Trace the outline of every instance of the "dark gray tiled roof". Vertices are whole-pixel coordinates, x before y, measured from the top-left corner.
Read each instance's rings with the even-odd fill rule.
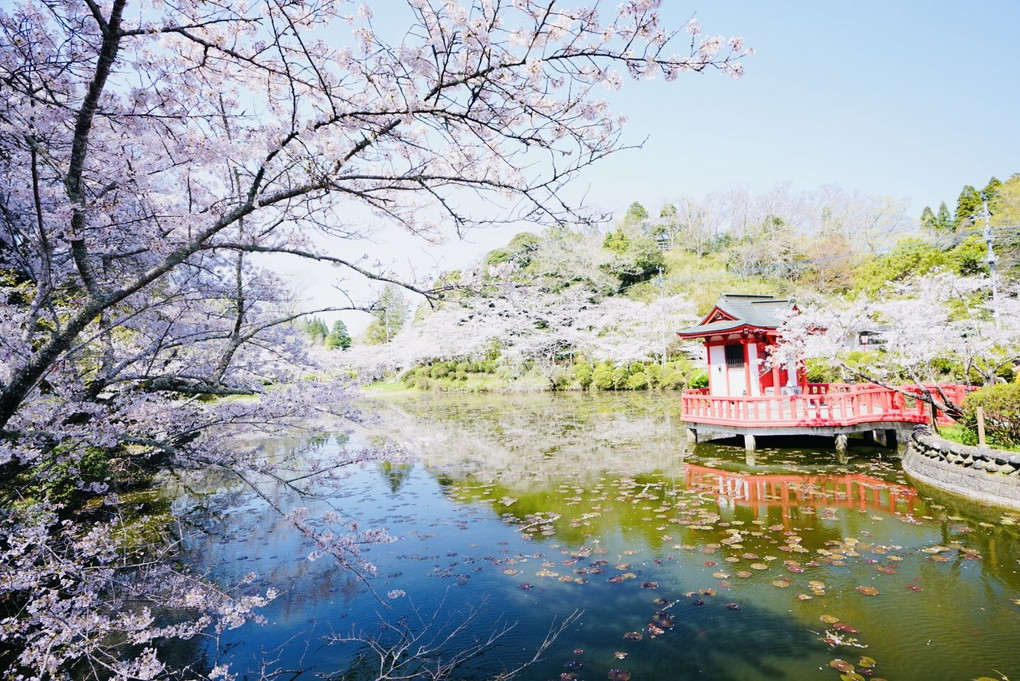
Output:
[[[729,294],[723,294],[715,305],[735,317],[750,325],[768,328],[777,328],[782,325],[784,316],[793,305],[792,301],[785,299],[778,299],[773,296],[759,295]]]
[[[683,330],[679,334],[704,334],[719,333],[739,328],[745,325],[762,328],[775,329],[782,325],[785,315],[793,306],[793,302],[787,299],[778,299],[773,296],[746,294],[722,294],[715,306],[732,316],[736,320],[721,320]]]

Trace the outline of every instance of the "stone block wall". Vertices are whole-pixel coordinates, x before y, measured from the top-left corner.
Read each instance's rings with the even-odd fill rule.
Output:
[[[1020,453],[958,444],[937,436],[927,427],[919,426],[914,429],[901,462],[905,471],[922,482],[978,501],[1008,508],[1020,510]]]

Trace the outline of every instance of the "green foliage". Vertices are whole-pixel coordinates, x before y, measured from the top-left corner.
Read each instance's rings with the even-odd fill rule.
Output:
[[[641,203],[634,201],[629,207],[622,220],[627,224],[640,224],[648,220],[649,216],[649,213]]]
[[[313,317],[306,321],[304,327],[304,331],[312,343],[318,345],[324,345],[329,330],[323,320],[317,317]]]
[[[49,462],[33,468],[17,478],[15,486],[21,488],[25,496],[45,500],[73,508],[81,505],[90,495],[82,489],[92,483],[102,483],[109,480],[111,474],[108,451],[88,445],[79,456],[70,456],[60,447],[50,453]]]
[[[954,228],[958,231],[968,226],[974,222],[977,215],[981,212],[982,204],[982,198],[979,192],[971,185],[966,185],[961,191],[957,201],[956,211],[954,217]]]
[[[627,378],[626,387],[631,390],[642,390],[649,387],[649,382],[644,371],[638,371],[640,372],[633,373]]]
[[[690,376],[688,387],[694,389],[701,389],[709,387],[709,379],[707,369],[697,369]],[[677,386],[678,389],[681,386]]]
[[[398,287],[392,284],[387,284],[383,289],[378,300],[373,307],[372,314],[375,319],[366,329],[364,340],[368,345],[379,345],[387,343],[402,329],[409,315],[409,307]]]
[[[944,232],[952,231],[954,224],[953,218],[945,202],[943,200],[940,204],[936,218],[936,227],[939,231]]]
[[[338,349],[343,350],[347,350],[351,347],[352,341],[351,337],[344,323],[340,320],[336,320],[329,334],[325,336],[324,343],[327,350],[333,350]]]
[[[973,274],[984,270],[984,249],[979,235],[972,235],[953,248],[946,250],[934,243],[918,239],[907,239],[899,242],[890,253],[866,263],[858,268],[855,277],[855,290],[873,294],[893,283],[905,280],[910,277],[929,273],[939,268],[958,274]]]
[[[986,438],[989,445],[1010,448],[1020,446],[1020,382],[996,384],[982,388],[968,395],[963,404],[964,414],[960,422],[966,439],[972,443],[977,443],[977,420],[976,411],[978,407],[983,408]]]
[[[658,388],[661,383],[663,373],[662,368],[658,363],[648,364],[644,369],[644,373],[648,381],[648,388]]]
[[[626,367],[617,367],[612,370],[611,377],[613,388],[618,390],[624,388],[630,375]]]
[[[591,365],[587,362],[581,362],[574,365],[574,375],[579,384],[582,389],[587,390],[591,386],[593,378],[593,371]]]
[[[611,364],[605,363],[600,363],[594,370],[592,376],[592,385],[598,390],[610,390],[614,388],[613,368]]]

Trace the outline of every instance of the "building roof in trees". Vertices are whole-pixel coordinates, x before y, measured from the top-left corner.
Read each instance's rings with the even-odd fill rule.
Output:
[[[788,299],[780,299],[770,295],[746,294],[722,294],[712,309],[698,325],[677,333],[681,338],[707,338],[711,336],[759,331],[774,331],[780,327],[789,311],[795,309],[794,303]]]

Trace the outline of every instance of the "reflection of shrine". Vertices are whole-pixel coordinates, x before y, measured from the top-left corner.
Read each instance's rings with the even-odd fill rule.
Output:
[[[758,509],[781,508],[783,519],[788,518],[790,509],[805,506],[841,507],[861,511],[871,509],[895,512],[913,513],[919,496],[913,488],[861,474],[834,475],[756,474],[744,474],[690,464],[685,465],[686,489],[710,494],[722,503],[737,504]]]

